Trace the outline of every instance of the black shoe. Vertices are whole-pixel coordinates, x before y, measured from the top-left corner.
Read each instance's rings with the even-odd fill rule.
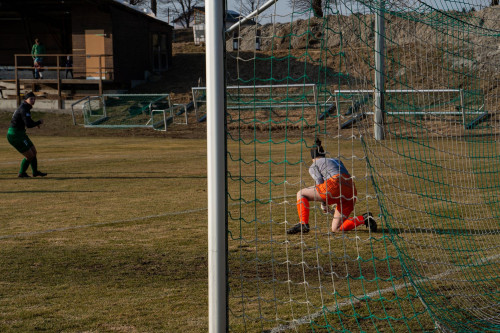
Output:
[[[30,177],[25,171],[24,173],[20,173],[18,174],[18,178],[30,178]]]
[[[40,171],[37,171],[33,173],[33,177],[39,177],[37,176],[43,177],[47,176],[47,173],[44,173]]]
[[[291,228],[287,230],[287,234],[296,234],[301,232],[305,234],[306,233],[308,233],[310,229],[308,224],[297,223],[296,225]]]
[[[363,214],[364,224],[367,228],[369,228],[371,232],[377,232],[377,224],[371,213],[370,212],[368,213]]]

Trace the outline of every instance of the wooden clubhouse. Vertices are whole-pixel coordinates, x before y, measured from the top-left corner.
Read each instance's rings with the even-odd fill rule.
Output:
[[[101,95],[104,85],[126,88],[135,80],[143,80],[148,73],[162,72],[168,70],[172,57],[172,27],[167,23],[134,8],[123,1],[107,0],[27,0],[5,1],[0,0],[0,66],[3,70],[4,81],[6,72],[10,75],[9,79],[15,81],[18,100],[20,96],[20,86],[39,85],[52,85],[57,91],[57,96],[52,96],[61,103],[63,86],[92,85],[97,86]],[[43,79],[34,79],[33,74],[33,60],[30,52],[36,37],[45,45],[45,53],[43,57]],[[65,65],[68,55],[72,61],[70,66]],[[72,76],[67,78],[66,72],[70,68]]]

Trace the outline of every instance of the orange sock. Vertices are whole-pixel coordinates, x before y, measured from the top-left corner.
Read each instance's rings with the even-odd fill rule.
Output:
[[[347,231],[351,230],[360,225],[364,224],[364,220],[363,216],[360,216],[356,217],[352,217],[354,218],[344,220],[343,224],[340,226],[339,230],[343,231]]]
[[[303,197],[298,200],[297,201],[297,209],[299,217],[301,223],[306,224],[308,224],[309,218],[309,200]]]

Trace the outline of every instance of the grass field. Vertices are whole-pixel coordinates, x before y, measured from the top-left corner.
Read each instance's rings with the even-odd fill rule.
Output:
[[[183,130],[160,133],[150,130],[101,130],[67,127],[55,115],[50,115],[52,129],[29,132],[39,154],[39,169],[50,174],[45,178],[17,179],[21,156],[5,141],[0,146],[0,332],[204,332],[208,330],[207,285],[208,268],[207,257],[206,141],[200,129],[196,139],[174,137]],[[445,316],[454,311],[465,317],[474,312],[460,303],[470,295],[479,302],[484,291],[495,290],[496,275],[487,270],[494,263],[498,231],[490,220],[473,220],[477,216],[491,216],[477,209],[471,210],[442,206],[442,198],[424,199],[443,192],[455,202],[467,207],[475,202],[474,193],[464,195],[463,188],[454,184],[473,180],[479,185],[496,181],[488,172],[471,178],[467,172],[468,155],[476,145],[442,140],[404,142],[406,151],[432,152],[432,159],[402,158],[397,142],[389,140],[369,147],[378,178],[391,180],[378,184],[390,211],[391,230],[379,219],[379,233],[373,234],[364,228],[342,235],[329,233],[330,218],[311,205],[311,234],[287,236],[284,230],[297,221],[294,193],[309,182],[307,153],[298,136],[285,137],[278,131],[268,141],[271,132],[265,129],[254,132],[230,129],[228,133],[228,196],[229,318],[232,331],[262,332],[401,331],[435,331],[434,323],[420,299],[423,295]],[[380,214],[374,190],[369,178],[361,141],[347,137],[346,142],[332,140],[328,150],[335,156],[344,156],[346,165],[356,177],[359,198],[355,213],[359,215],[368,210]],[[423,174],[412,178],[406,171],[408,166],[415,167]],[[492,196],[495,187],[480,186],[485,194]],[[410,285],[408,270],[422,295]],[[438,219],[442,216],[459,216],[460,225],[453,219]],[[424,211],[411,210],[414,205],[426,206]],[[0,122],[8,122],[8,116],[0,113]],[[481,145],[494,151],[495,143]],[[401,256],[405,256],[406,271],[401,265]],[[437,218],[430,220],[425,212],[430,212]]]
[[[121,138],[32,137],[39,154],[39,168],[50,174],[45,178],[17,179],[16,175],[21,157],[6,141],[0,145],[0,309],[0,332],[48,331],[53,332],[198,332],[207,330],[207,299],[206,152],[204,140],[177,140],[158,138]]]

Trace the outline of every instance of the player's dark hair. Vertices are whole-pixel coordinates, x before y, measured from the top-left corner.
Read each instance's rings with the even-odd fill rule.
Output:
[[[29,92],[28,93],[24,95],[24,100],[25,100],[32,97],[36,97],[36,95],[32,92],[31,91]]]
[[[311,158],[314,159],[320,157],[325,157],[326,155],[324,149],[321,144],[321,142],[319,138],[316,138],[315,143],[315,144],[311,150]]]

